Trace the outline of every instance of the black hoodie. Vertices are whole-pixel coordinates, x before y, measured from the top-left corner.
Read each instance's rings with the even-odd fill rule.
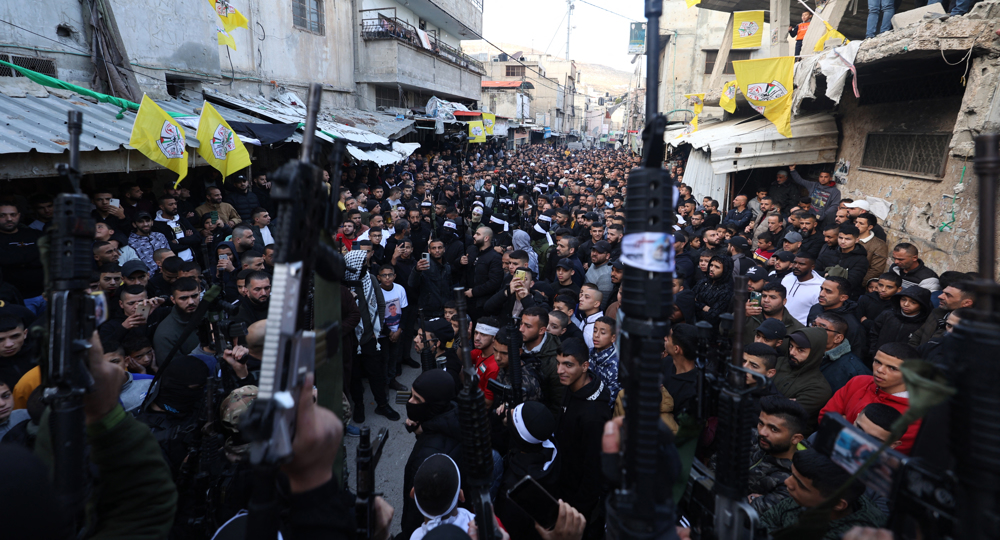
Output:
[[[604,425],[611,418],[610,391],[597,372],[588,370],[591,381],[575,392],[567,391],[563,400],[563,410],[555,435],[561,463],[558,496],[588,518],[600,499],[602,491],[601,468],[601,441]]]
[[[417,469],[430,456],[439,453],[448,455],[459,467],[464,477],[462,441],[462,433],[458,418],[457,406],[453,403],[446,411],[420,424],[422,432],[417,438],[405,465],[403,493],[405,493],[403,511],[401,522],[402,538],[409,538],[413,531],[420,527],[424,518],[417,508],[414,499],[409,495]]]
[[[851,285],[850,298],[857,298],[864,293],[864,279],[869,267],[866,250],[860,243],[855,245],[851,252],[845,253],[839,248],[827,250],[817,258],[815,268],[818,273],[825,275],[835,267],[839,267],[847,272],[846,278]]]
[[[912,333],[922,326],[933,309],[931,304],[930,291],[919,286],[909,286],[891,297],[892,307],[888,310],[883,311],[875,320],[869,333],[869,358],[873,358],[875,354],[882,345],[891,342],[907,343]],[[905,296],[912,299],[920,304],[920,311],[914,316],[907,316],[903,314],[900,305],[901,298]]]
[[[720,278],[714,279],[706,275],[693,289],[696,310],[695,314],[698,319],[709,322],[714,328],[718,326],[720,316],[732,309],[731,302],[734,294],[733,285],[733,259],[727,255],[720,257],[723,264],[723,270]],[[704,311],[704,306],[709,306],[709,311]]]

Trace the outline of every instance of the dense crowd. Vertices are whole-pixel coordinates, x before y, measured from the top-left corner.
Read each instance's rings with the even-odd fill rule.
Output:
[[[343,221],[332,240],[347,264],[340,305],[344,360],[343,419],[303,399],[296,460],[286,468],[284,532],[293,538],[353,536],[352,508],[329,474],[343,434],[356,437],[370,412],[405,424],[415,439],[404,470],[401,539],[462,537],[473,518],[464,504],[462,437],[455,400],[462,385],[460,330],[464,325],[493,425],[494,482],[491,491],[497,518],[510,538],[603,538],[608,487],[601,477],[601,450],[616,433],[625,409],[617,341],[628,172],[639,160],[627,152],[530,146],[511,151],[488,145],[463,153],[448,149],[420,154],[392,167],[351,164],[343,170],[338,200]],[[747,276],[751,294],[746,306],[744,366],[762,377],[747,379],[760,399],[759,425],[752,434],[750,502],[769,531],[780,529],[833,493],[849,476],[827,457],[809,448],[809,438],[825,414],[837,412],[875,439],[884,440],[909,399],[899,366],[908,358],[941,359],[940,342],[975,302],[966,273],[927,269],[912,243],[890,245],[867,201],[844,199],[828,171],[809,181],[792,166],[750,197],[739,193],[724,214],[718,201],[697,195],[685,182],[682,160],[668,162],[668,173],[678,187],[673,316],[663,350],[661,417],[681,444],[696,444],[695,459],[711,464],[715,455],[714,419],[697,420],[699,321],[727,333],[723,315],[733,312],[734,276]],[[276,208],[265,171],[252,176],[196,175],[180,185],[141,183],[89,187],[96,227],[91,291],[104,293],[107,320],[99,325],[90,354],[105,385],[88,400],[88,441],[97,484],[120,483],[98,495],[122,507],[103,515],[97,530],[144,531],[150,536],[197,538],[245,517],[252,474],[238,420],[257,395],[274,264]],[[29,460],[12,447],[45,452],[44,376],[39,365],[45,334],[28,330],[47,313],[40,240],[54,217],[52,192],[6,196],[0,203],[0,451],[3,468]],[[835,539],[855,525],[882,526],[890,503],[859,484],[841,495],[825,537]],[[507,492],[528,475],[560,502],[555,530],[545,530]],[[220,286],[229,316],[224,331],[185,332],[207,289]],[[216,441],[207,486],[193,487],[192,453],[209,430]],[[511,385],[510,347],[519,342],[524,404],[509,403],[489,382]],[[408,389],[396,379],[428,348],[440,368],[422,372]],[[202,429],[206,378],[216,373],[221,389],[209,429]],[[917,421],[893,447],[906,455],[921,443]],[[392,394],[408,393],[405,421],[393,406]],[[388,534],[389,507],[380,500],[381,534]],[[466,297],[467,316],[458,317],[455,289]],[[160,386],[150,401],[145,398],[155,375]]]

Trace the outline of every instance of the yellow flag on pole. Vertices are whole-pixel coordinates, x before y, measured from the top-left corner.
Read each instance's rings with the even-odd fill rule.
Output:
[[[737,11],[733,13],[734,19],[733,28],[732,45],[732,49],[753,48],[760,47],[762,43],[762,39],[764,19],[764,11],[760,10],[758,11]]]
[[[213,9],[222,21],[225,31],[230,32],[239,27],[248,28],[248,20],[226,0],[208,0]]]
[[[468,142],[473,143],[486,143],[486,135],[485,128],[482,121],[472,121],[468,123],[469,129]]]
[[[687,5],[688,9],[698,4],[700,4],[701,0],[686,0]]]
[[[779,132],[786,137],[791,137],[790,120],[791,116],[794,64],[794,56],[738,61],[733,62],[737,83],[740,90],[752,107],[773,123]]]
[[[724,84],[720,98],[720,106],[725,110],[731,114],[735,112],[736,106],[735,96],[738,89],[737,82],[735,81],[729,81]]]
[[[684,97],[693,103],[694,117],[690,123],[692,128],[691,132],[697,131],[698,125],[698,116],[702,112],[704,105],[704,101],[705,93],[699,93],[697,94],[684,94]]]
[[[175,186],[186,177],[188,166],[188,153],[185,148],[185,136],[183,128],[148,96],[144,95],[132,129],[129,144],[131,146],[153,161],[175,172],[179,175]]]
[[[486,135],[494,135],[495,118],[495,114],[483,112],[482,115],[483,119],[483,123]]]
[[[228,33],[223,27],[217,25],[218,45],[226,45],[233,50],[236,51],[237,49],[233,36]]]
[[[825,34],[819,39],[814,48],[814,52],[821,52],[824,50],[826,41],[831,40],[837,40],[841,41],[841,45],[845,45],[850,42],[844,35],[835,29],[824,20],[823,22],[827,30]]]
[[[237,135],[213,106],[205,100],[202,110],[196,137],[199,142],[198,154],[213,167],[220,171],[224,179],[238,170],[248,167],[251,163],[249,153]]]

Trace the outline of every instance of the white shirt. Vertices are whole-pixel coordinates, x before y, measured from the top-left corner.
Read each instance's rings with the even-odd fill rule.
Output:
[[[162,214],[162,210],[156,212],[155,221],[164,222],[170,227],[176,240],[178,240],[185,237],[185,233],[179,222],[179,216],[175,216],[171,219],[164,218]],[[185,261],[193,261],[193,254],[190,248],[187,248],[176,255]]]
[[[783,278],[781,283],[786,289],[786,296],[787,302],[785,306],[791,316],[803,325],[807,325],[808,314],[811,307],[818,303],[818,298],[821,286],[825,279],[813,270],[811,279],[802,282],[792,272]]]
[[[593,335],[594,326],[597,320],[598,319],[603,316],[603,311],[599,311],[583,320],[574,315],[573,321],[583,334],[584,340],[590,350],[594,348]]]
[[[262,248],[268,245],[274,244],[274,239],[272,234],[269,229],[269,226],[263,226],[265,227],[260,227],[260,231],[264,245],[260,247]]]
[[[395,232],[388,232],[383,228],[380,244],[383,247],[385,247],[388,236],[391,236]],[[369,237],[370,227],[355,240],[357,241],[364,240],[368,240],[371,238]]]
[[[393,288],[388,291],[382,288],[382,292],[385,303],[385,313],[384,311],[385,324],[390,330],[394,332],[398,330],[401,322],[402,313],[404,308],[408,307],[408,300],[404,288],[397,283],[393,283]]]

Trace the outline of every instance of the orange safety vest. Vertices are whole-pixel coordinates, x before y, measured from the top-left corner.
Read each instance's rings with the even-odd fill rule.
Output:
[[[797,30],[796,41],[803,41],[804,38],[810,23],[808,22],[802,22],[797,25]]]

